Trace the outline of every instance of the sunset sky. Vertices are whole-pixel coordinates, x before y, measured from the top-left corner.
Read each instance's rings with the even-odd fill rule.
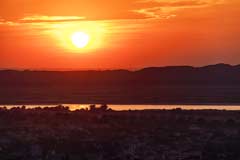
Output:
[[[5,69],[51,69],[55,70],[76,69],[115,69],[119,68],[132,69],[153,66],[178,65],[189,65],[200,66],[210,64],[219,63],[240,64],[240,0],[87,0],[1,0],[0,5],[0,68]],[[79,42],[82,37],[75,33],[80,33],[86,35],[82,42]],[[86,42],[86,46],[75,46],[78,42],[82,44]]]

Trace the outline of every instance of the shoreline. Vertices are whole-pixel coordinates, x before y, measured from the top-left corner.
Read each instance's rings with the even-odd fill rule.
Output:
[[[93,104],[45,104],[33,104],[25,105],[20,104],[16,105],[0,105],[0,109],[5,109],[9,110],[16,109],[24,109],[28,110],[41,109],[47,109],[62,108],[66,109],[70,111],[75,111],[84,110],[89,111],[92,105],[93,106],[97,109],[102,107],[103,106],[104,106],[112,111],[163,111],[161,110],[170,111],[174,110],[191,111],[202,111],[206,110],[219,111],[240,111],[240,105],[168,105],[143,105],[145,104],[137,105],[132,104],[130,105],[117,105],[111,104],[107,105]]]

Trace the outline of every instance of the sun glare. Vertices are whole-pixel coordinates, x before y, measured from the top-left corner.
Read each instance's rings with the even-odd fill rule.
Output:
[[[60,23],[53,24],[49,24],[49,26],[46,26],[52,28],[48,33],[52,35],[54,39],[58,40],[57,41],[56,44],[59,48],[61,51],[63,47],[66,53],[93,53],[95,50],[103,48],[105,44],[102,42],[105,42],[106,33],[106,29],[105,28],[107,27],[105,23],[95,22],[66,22],[59,24]]]
[[[78,48],[83,48],[87,46],[90,40],[90,36],[87,34],[83,32],[76,32],[72,34],[71,39],[71,40],[75,47],[76,46]]]

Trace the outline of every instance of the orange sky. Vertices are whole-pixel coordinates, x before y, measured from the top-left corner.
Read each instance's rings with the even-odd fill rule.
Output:
[[[100,69],[125,68],[129,69],[153,66],[176,65],[192,65],[196,66],[217,63],[225,63],[236,64],[240,63],[240,0],[118,0],[90,0],[88,1],[78,0],[3,0],[0,3],[0,68],[37,69]],[[88,33],[91,39],[87,47],[81,49],[74,47],[71,43],[70,38],[73,33],[78,31]]]

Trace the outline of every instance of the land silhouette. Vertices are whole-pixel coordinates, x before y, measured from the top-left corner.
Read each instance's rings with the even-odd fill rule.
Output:
[[[218,64],[201,67],[181,66],[157,67],[145,68],[137,71],[119,70],[114,70],[96,71],[92,70],[84,71],[33,71],[27,70],[23,71],[11,70],[4,70],[0,71],[0,104],[43,104],[82,103],[89,104],[93,103],[124,104],[240,104],[240,65],[233,66],[226,64]]]
[[[218,64],[204,67],[198,67],[182,66],[147,68],[135,71],[121,70],[97,71],[26,71],[6,70],[0,71],[0,104],[35,104],[39,104],[40,107],[30,109],[25,106],[0,108],[0,160],[7,160],[221,160],[235,160],[240,158],[239,149],[240,145],[239,141],[240,133],[239,127],[240,121],[240,111],[214,110],[183,110],[179,108],[168,110],[135,110],[115,111],[108,107],[107,103],[154,104],[194,104],[214,103],[225,104],[236,104],[240,102],[240,66],[232,66],[224,64]],[[40,103],[65,103],[87,103],[92,104],[87,108],[72,110],[67,106],[60,105],[55,107],[41,107]],[[94,104],[103,104],[98,106]]]
[[[0,159],[3,160],[221,160],[236,160],[240,158],[239,149],[240,145],[239,137],[240,111],[203,110],[182,110],[180,107],[172,110],[153,110],[131,111],[114,111],[110,109],[105,104],[99,107],[92,105],[87,109],[70,111],[68,107],[60,105],[61,106],[29,109],[24,106],[9,109],[5,108],[0,108]]]

